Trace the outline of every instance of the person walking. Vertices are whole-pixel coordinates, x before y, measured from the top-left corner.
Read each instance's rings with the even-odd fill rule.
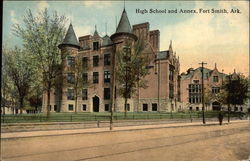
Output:
[[[221,111],[220,110],[218,117],[220,126],[221,124],[222,126],[223,119],[223,115]]]

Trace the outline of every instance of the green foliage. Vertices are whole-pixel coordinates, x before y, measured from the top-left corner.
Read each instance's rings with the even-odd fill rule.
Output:
[[[24,25],[16,24],[13,27],[13,31],[15,35],[23,39],[23,44],[25,49],[29,51],[33,60],[34,66],[37,70],[37,74],[36,78],[43,78],[39,81],[43,86],[43,90],[46,90],[48,99],[47,106],[47,116],[49,116],[50,93],[53,86],[54,87],[56,82],[56,78],[60,72],[61,55],[59,50],[57,46],[62,42],[65,31],[65,27],[66,18],[63,16],[59,16],[55,10],[51,15],[50,15],[47,9],[46,9],[36,15],[34,15],[29,9],[26,13],[23,20]]]
[[[232,75],[230,76],[223,86],[223,90],[224,89],[226,93],[224,97],[226,102],[229,104],[236,105],[243,105],[244,103],[244,102],[248,96],[247,97],[248,87],[248,79],[243,76],[238,74],[236,78],[233,78]]]
[[[5,107],[9,108],[13,108],[16,106],[17,98],[18,98],[16,89],[9,75],[8,66],[8,57],[11,56],[8,52],[10,51],[6,49],[4,45],[3,47],[2,54],[2,65],[1,82],[1,107],[3,107],[3,114],[5,114]]]
[[[22,110],[24,106],[24,100],[27,96],[30,91],[31,86],[33,79],[34,81],[34,76],[35,72],[30,59],[28,51],[19,49],[16,47],[13,49],[7,50],[7,49],[3,51],[4,63],[4,69],[8,82],[4,82],[9,85],[9,88],[13,87],[12,88],[16,93],[16,95],[11,95],[18,99],[19,104],[19,108]]]

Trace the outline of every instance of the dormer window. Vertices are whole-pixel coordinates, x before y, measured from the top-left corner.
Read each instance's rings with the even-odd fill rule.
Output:
[[[93,50],[98,50],[99,48],[99,42],[93,42]]]

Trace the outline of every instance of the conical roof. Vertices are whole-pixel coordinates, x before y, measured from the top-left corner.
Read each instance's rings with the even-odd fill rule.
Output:
[[[103,40],[102,46],[107,46],[113,44],[113,43],[109,36],[107,35],[106,35],[102,38]]]
[[[74,31],[72,24],[70,24],[68,30],[64,39],[62,43],[62,44],[58,45],[60,46],[65,45],[71,45],[75,46],[79,48],[80,46]]]
[[[124,32],[127,33],[131,33],[131,26],[128,18],[127,15],[125,8],[124,9],[120,19],[117,29],[116,28],[116,33]]]

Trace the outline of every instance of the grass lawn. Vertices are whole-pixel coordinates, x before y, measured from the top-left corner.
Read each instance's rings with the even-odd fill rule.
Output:
[[[7,115],[1,116],[1,123],[20,123],[31,122],[29,123],[36,122],[74,122],[95,121],[106,121],[110,120],[110,113],[108,112],[88,112],[84,113],[51,113],[49,118],[46,117],[45,114],[41,113],[37,114]],[[190,117],[195,118],[202,118],[202,113],[203,112],[200,111],[196,112],[185,112],[187,113],[181,112],[172,112],[174,113],[166,112],[162,113],[158,112],[129,112],[127,113],[127,117],[125,119],[124,112],[115,112],[113,116],[114,120],[135,120],[156,119],[190,119]],[[207,111],[209,112],[205,112],[205,117],[208,118],[217,118],[218,116],[218,112],[216,111]],[[238,118],[243,114],[238,112],[233,112],[229,115],[232,117],[238,117]],[[227,117],[227,112],[223,112],[224,117]]]

